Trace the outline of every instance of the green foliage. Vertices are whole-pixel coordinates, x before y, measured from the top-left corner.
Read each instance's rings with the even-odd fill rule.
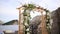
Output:
[[[22,6],[25,7],[25,9],[29,10],[33,10],[36,6],[33,4],[28,4],[26,5],[26,4]]]
[[[46,10],[46,23],[47,29],[49,33],[50,34],[51,30],[50,32],[51,29],[50,28],[51,25],[50,24],[50,11],[48,10]]]
[[[28,14],[27,15],[26,8],[23,13],[23,16],[27,16]]]
[[[28,4],[26,5],[27,4],[23,5],[24,9],[23,16],[24,16],[24,20],[23,23],[25,27],[24,26],[25,30],[24,28],[25,34],[27,34],[29,33],[29,22],[31,17],[30,16],[30,11],[34,9],[36,6],[33,4]]]

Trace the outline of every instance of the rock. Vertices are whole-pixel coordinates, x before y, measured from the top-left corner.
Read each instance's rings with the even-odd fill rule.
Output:
[[[30,34],[40,34],[40,29],[39,31],[38,27],[41,22],[40,17],[40,15],[39,15],[35,17],[30,21]]]
[[[52,12],[52,17],[53,21],[52,25],[51,34],[60,34],[60,6],[59,8]]]

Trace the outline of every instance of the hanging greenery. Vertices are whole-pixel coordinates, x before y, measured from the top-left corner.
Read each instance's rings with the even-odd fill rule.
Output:
[[[50,12],[49,10],[46,10],[46,23],[47,29],[49,33],[50,34],[51,33],[50,29],[51,31],[50,26],[51,26],[50,23],[50,15],[51,17]]]
[[[33,10],[36,6],[33,4],[28,4],[26,5],[27,4],[23,5],[24,9],[23,15],[24,17],[23,25],[24,23],[24,34],[30,34],[29,27],[29,22],[31,17],[30,14],[31,10]]]
[[[27,4],[23,5],[24,8],[28,10],[32,10],[37,7],[33,4],[29,4],[25,5]]]

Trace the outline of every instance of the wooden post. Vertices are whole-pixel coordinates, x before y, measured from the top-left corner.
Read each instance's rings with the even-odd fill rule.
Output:
[[[43,16],[43,11],[41,11],[41,25],[40,23],[42,34],[48,34],[48,32],[46,28],[46,19],[44,14]]]
[[[23,28],[22,17],[21,18],[22,14],[20,8],[18,8],[19,12],[19,19],[18,26],[19,30],[18,28],[18,34],[23,34]]]

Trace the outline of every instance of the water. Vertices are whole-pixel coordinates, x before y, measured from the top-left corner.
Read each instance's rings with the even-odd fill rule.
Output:
[[[18,25],[0,25],[0,31],[10,30],[15,31],[19,30],[18,29]]]

